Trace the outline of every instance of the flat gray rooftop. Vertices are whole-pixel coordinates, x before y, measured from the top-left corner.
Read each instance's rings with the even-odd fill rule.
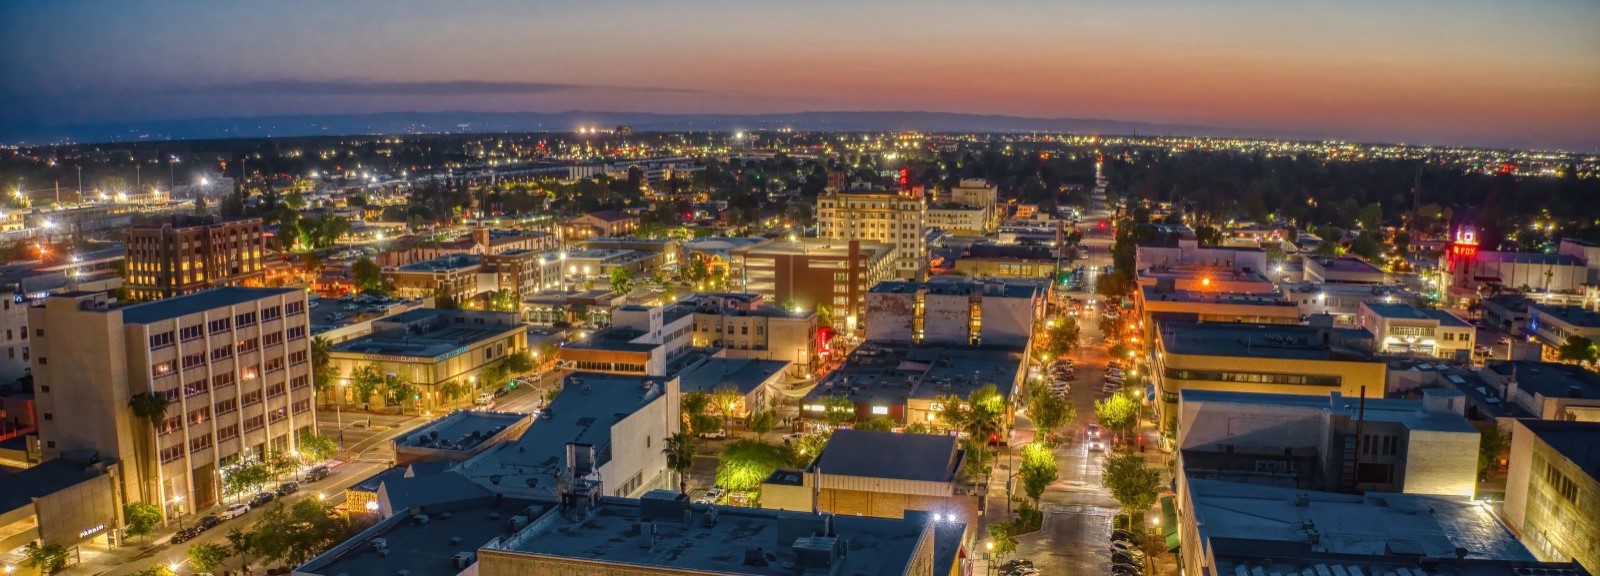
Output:
[[[1183,402],[1207,402],[1245,404],[1264,406],[1293,406],[1326,409],[1332,413],[1345,415],[1354,420],[1362,409],[1360,399],[1355,397],[1345,397],[1335,392],[1327,396],[1235,392],[1191,389],[1180,392]],[[1370,397],[1365,400],[1364,418],[1369,421],[1401,424],[1410,430],[1477,433],[1464,417],[1453,413],[1431,413],[1424,410],[1423,400],[1395,399]],[[1428,390],[1433,394],[1461,394],[1453,389],[1437,388]]]
[[[1471,326],[1469,324],[1446,311],[1434,309],[1423,309],[1409,304],[1397,303],[1382,303],[1368,302],[1363,304],[1380,317],[1388,319],[1429,320],[1439,321],[1440,325],[1461,328]]]
[[[124,324],[147,324],[171,319],[212,309],[242,304],[264,298],[302,291],[296,288],[266,288],[222,287],[122,308]]]
[[[679,374],[681,391],[685,394],[696,391],[710,392],[724,387],[736,389],[742,394],[748,394],[790,366],[793,362],[778,360],[728,358],[713,358],[707,358],[701,363]]]
[[[448,518],[430,508],[430,521],[426,524],[415,524],[404,514],[398,514],[298,568],[297,573],[333,576],[395,575],[407,570],[411,576],[455,576],[462,571],[452,566],[451,557],[460,552],[473,552],[493,540],[509,533],[508,519],[513,515],[523,514],[526,507],[535,506],[542,513],[552,507],[552,503],[506,498],[496,507],[494,497],[478,497],[470,504],[453,505]],[[370,548],[375,537],[387,540],[387,554],[381,555]],[[458,544],[450,544],[452,538],[461,538]]]
[[[528,416],[518,413],[463,410],[443,416],[414,429],[395,439],[398,445],[410,447],[424,447],[462,451],[470,451],[478,445]],[[432,433],[437,433],[437,440],[432,437]]]
[[[1530,304],[1531,308],[1539,312],[1559,319],[1575,326],[1590,328],[1600,327],[1600,313],[1588,310],[1580,306],[1560,306],[1544,304]]]
[[[1600,376],[1594,373],[1574,365],[1533,361],[1491,361],[1487,367],[1504,381],[1515,378],[1518,389],[1549,398],[1600,399]]]
[[[1360,360],[1360,354],[1334,346],[1331,342],[1349,337],[1351,331],[1303,326],[1232,323],[1161,322],[1158,326],[1166,353],[1196,355],[1266,357],[1284,359],[1319,360]],[[1324,343],[1324,334],[1329,336],[1329,343]]]
[[[519,330],[521,326],[506,326],[459,324],[447,324],[420,334],[401,329],[382,330],[332,346],[333,351],[367,354],[429,358],[437,358],[478,342],[496,337],[508,331]],[[391,317],[399,318],[416,310]]]
[[[1354,495],[1193,478],[1188,481],[1194,517],[1202,539],[1232,538],[1291,543],[1309,542],[1304,527],[1311,526],[1317,533],[1317,543],[1311,548],[1322,552],[1373,555],[1382,555],[1393,545],[1399,544],[1425,557],[1455,558],[1458,549],[1466,549],[1468,558],[1533,561],[1533,556],[1490,510],[1465,497],[1386,493]],[[1303,495],[1303,506],[1295,500]]]
[[[709,527],[700,521],[706,507],[696,507],[692,523],[655,520],[656,535],[652,546],[642,546],[639,529],[642,518],[640,500],[605,498],[589,520],[575,523],[559,517],[536,525],[503,545],[508,552],[622,564],[695,573],[760,576],[792,576],[797,573],[793,548],[797,541],[809,539],[811,531],[802,529],[820,525],[822,516],[806,513],[718,506],[718,520]],[[932,529],[927,521],[850,516],[832,516],[834,531],[847,549],[836,568],[829,572],[832,576],[876,576],[905,573],[925,530]],[[747,565],[746,551],[758,548],[772,557],[764,566]]]
[[[436,272],[470,267],[481,265],[481,256],[466,254],[455,254],[421,262],[400,266],[398,270],[410,272]]]
[[[1003,397],[1010,397],[1023,361],[1020,350],[1009,347],[945,348],[919,348],[906,345],[888,345],[868,343],[857,348],[840,367],[834,370],[807,394],[806,400],[814,400],[833,395],[843,395],[858,404],[896,405],[905,403],[909,398],[934,398],[951,394],[964,398],[980,387],[992,383]]]
[[[1309,546],[1286,545],[1281,542],[1239,541],[1223,541],[1214,543],[1215,574],[1219,576],[1302,576],[1310,574],[1336,576],[1524,576],[1531,574],[1546,576],[1586,576],[1570,563],[1553,563],[1475,558],[1432,558],[1425,570],[1416,557],[1399,553],[1379,555],[1338,554],[1315,551]]]
[[[963,456],[957,448],[957,437],[946,434],[919,434],[841,429],[834,432],[810,468],[823,474],[935,482],[953,482]]]
[[[560,393],[531,424],[518,440],[488,450],[463,463],[458,472],[482,484],[493,484],[493,478],[499,478],[501,485],[554,491],[556,474],[562,468],[567,443],[584,443],[593,445],[597,453],[597,466],[610,461],[612,444],[611,427],[661,395],[661,386],[655,379],[586,372],[568,375]]]

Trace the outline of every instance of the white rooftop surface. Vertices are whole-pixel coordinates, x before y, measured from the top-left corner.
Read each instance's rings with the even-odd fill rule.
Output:
[[[1225,403],[1249,404],[1264,406],[1293,406],[1328,409],[1333,413],[1356,419],[1358,415],[1368,421],[1400,423],[1410,430],[1454,432],[1477,432],[1463,416],[1446,412],[1426,412],[1422,400],[1367,398],[1363,409],[1359,398],[1342,396],[1336,393],[1326,396],[1297,395],[1199,390],[1183,390],[1180,396],[1184,402]],[[1429,393],[1461,395],[1458,391],[1451,389],[1434,389]]]
[[[1533,556],[1486,507],[1462,497],[1383,493],[1350,495],[1192,478],[1188,484],[1201,539],[1234,538],[1289,542],[1308,542],[1307,520],[1318,534],[1313,550],[1346,554],[1383,555],[1390,546],[1414,549],[1429,557],[1454,558],[1458,548],[1465,549],[1468,558],[1534,561]],[[1300,506],[1294,502],[1296,495],[1306,495],[1306,505]]]

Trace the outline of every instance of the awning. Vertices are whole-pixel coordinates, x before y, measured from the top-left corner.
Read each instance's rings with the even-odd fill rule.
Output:
[[[1160,498],[1161,512],[1161,529],[1165,537],[1166,549],[1170,552],[1176,551],[1180,546],[1180,540],[1178,529],[1176,507],[1172,496],[1164,496]]]

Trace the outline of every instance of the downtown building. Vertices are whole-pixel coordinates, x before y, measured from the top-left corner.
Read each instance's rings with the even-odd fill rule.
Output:
[[[817,205],[818,237],[825,239],[844,242],[857,240],[879,242],[892,246],[895,275],[904,279],[915,279],[925,274],[928,263],[928,252],[924,233],[927,209],[924,199],[919,194],[882,190],[847,190],[818,196]]]
[[[136,225],[127,229],[124,235],[126,255],[126,293],[135,300],[153,300],[187,294],[214,287],[259,284],[265,276],[263,257],[265,249],[261,219],[253,218],[225,221],[213,217],[195,216],[174,216],[154,224]]]
[[[728,251],[728,274],[730,290],[762,295],[767,302],[782,306],[791,305],[807,310],[818,310],[825,307],[831,311],[833,328],[853,333],[859,328],[865,315],[864,301],[867,292],[880,282],[895,278],[895,249],[892,244],[870,241],[844,241],[806,238],[793,240],[778,240],[735,247]]]
[[[222,471],[235,462],[262,458],[271,451],[295,451],[300,431],[314,430],[315,420],[306,297],[304,290],[230,287],[121,308],[103,294],[76,292],[52,296],[28,310],[43,459],[88,451],[122,463],[122,491],[126,500],[157,503],[165,514],[201,510],[220,502]],[[130,410],[130,399],[150,392],[166,400],[165,418],[153,425]]]

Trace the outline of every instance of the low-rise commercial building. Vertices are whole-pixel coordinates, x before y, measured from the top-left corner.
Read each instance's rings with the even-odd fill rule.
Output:
[[[1335,326],[1355,326],[1363,303],[1389,304],[1414,302],[1417,297],[1398,286],[1329,283],[1323,284],[1301,282],[1282,284],[1281,293],[1284,298],[1298,306],[1302,318],[1311,318],[1321,315],[1330,316]]]
[[[1517,292],[1534,297],[1574,304],[1581,304],[1588,281],[1588,269],[1583,260],[1568,254],[1554,254],[1488,251],[1472,251],[1469,255],[1457,257],[1448,252],[1443,259],[1448,262],[1440,267],[1440,291],[1452,302],[1471,302],[1506,291]]]
[[[1309,256],[1303,259],[1303,269],[1305,281],[1317,284],[1344,284],[1379,285],[1387,283],[1388,278],[1384,270],[1358,257],[1350,256],[1336,258],[1332,257]]]
[[[1199,322],[1226,322],[1262,324],[1299,324],[1302,317],[1298,306],[1274,294],[1266,293],[1238,293],[1203,290],[1178,290],[1166,285],[1145,285],[1135,291],[1135,303],[1140,316],[1148,325],[1156,315],[1171,317],[1175,315],[1185,316]]]
[[[677,488],[670,478],[663,449],[666,438],[681,430],[680,391],[677,378],[662,379],[580,372],[568,375],[560,391],[517,440],[498,445],[462,463],[455,471],[493,491],[553,498],[561,494],[561,485],[592,477],[602,482],[597,488],[606,496],[633,497],[655,488]],[[573,467],[584,469],[574,475]]]
[[[1019,245],[1000,245],[979,243],[969,247],[955,260],[954,269],[957,273],[973,277],[1032,278],[1049,278],[1058,270],[1058,260],[1047,246]]]
[[[965,399],[978,389],[992,384],[1005,403],[1007,413],[1002,424],[1009,431],[1011,423],[1011,408],[1022,389],[1026,361],[1020,348],[994,347],[924,348],[901,345],[885,345],[869,342],[858,347],[844,363],[834,370],[802,399],[802,416],[821,419],[826,409],[824,399],[833,396],[845,397],[855,405],[855,417],[860,422],[885,415],[901,425],[916,423],[937,426],[942,397],[950,396]]]
[[[1412,354],[1465,361],[1470,360],[1475,344],[1476,329],[1472,325],[1445,310],[1418,308],[1409,304],[1361,303],[1357,325],[1373,334],[1375,352],[1386,354]]]
[[[630,235],[638,228],[639,220],[637,216],[614,210],[607,210],[583,215],[566,221],[561,227],[565,241],[569,243],[600,237],[617,237]]]
[[[1463,417],[1464,397],[1453,389],[1438,388],[1425,390],[1423,400],[1383,399],[1379,390],[1366,400],[1338,395],[1316,396],[1187,390],[1182,393],[1177,443],[1189,478],[1207,478],[1330,491],[1377,491],[1474,497],[1478,470],[1478,449],[1482,434]]]
[[[987,232],[989,228],[991,212],[977,207],[971,207],[956,203],[945,203],[929,207],[926,211],[925,225],[930,228],[938,229],[950,234],[961,235],[980,236]]]
[[[122,506],[127,501],[123,492],[120,462],[103,458],[97,453],[84,451],[48,460],[21,471],[0,476],[0,550],[14,550],[30,543],[63,546],[73,556],[80,546],[103,550],[123,545],[118,537],[122,523]]]
[[[1251,483],[1192,478],[1178,474],[1178,526],[1176,543],[1183,572],[1194,574],[1221,574],[1224,565],[1231,567],[1230,574],[1237,574],[1242,565],[1224,560],[1241,545],[1267,547],[1276,558],[1297,557],[1304,553],[1335,554],[1351,562],[1406,559],[1414,566],[1471,559],[1530,563],[1535,559],[1488,507],[1467,497],[1371,492],[1364,494],[1344,494]]]
[[[609,324],[614,310],[624,302],[624,296],[608,289],[597,289],[584,291],[559,291],[542,293],[523,300],[523,312],[525,321],[536,326],[576,325],[585,324],[604,326]]]
[[[1172,322],[1159,322],[1155,332],[1154,355],[1151,372],[1158,414],[1164,429],[1172,429],[1176,424],[1179,395],[1183,390],[1207,390],[1321,396],[1336,392],[1347,397],[1374,396],[1380,395],[1386,386],[1386,364],[1371,359],[1345,341],[1355,337],[1352,330],[1278,325]]]
[[[1580,306],[1566,305],[1554,305],[1529,303],[1527,332],[1536,337],[1538,342],[1544,346],[1543,354],[1546,359],[1554,360],[1558,358],[1561,345],[1569,338],[1574,337],[1586,338],[1592,342],[1600,342],[1600,313]]]
[[[561,348],[561,360],[572,365],[576,370],[644,376],[665,376],[668,372],[668,364],[687,353],[693,338],[694,318],[690,315],[667,315],[662,307],[627,305],[614,310],[612,327],[594,332]]]
[[[1263,274],[1266,270],[1266,252],[1258,248],[1202,247],[1187,228],[1179,228],[1165,234],[1158,234],[1158,239],[1136,246],[1136,269],[1140,271],[1149,270],[1196,268],[1208,269],[1219,275],[1229,272],[1253,274]]]
[[[1485,369],[1476,373],[1488,387],[1488,391],[1498,402],[1519,407],[1534,418],[1550,420],[1600,422],[1600,375],[1575,365],[1532,361],[1490,361]]]
[[[417,309],[373,321],[373,333],[331,346],[328,353],[329,367],[340,375],[338,400],[352,406],[387,406],[401,401],[422,409],[452,405],[468,398],[446,395],[445,385],[452,382],[474,393],[479,388],[477,377],[482,371],[501,363],[507,356],[527,348],[526,331],[515,313],[436,309]],[[390,398],[382,389],[369,398],[358,398],[356,373],[369,366],[375,366],[379,374],[395,376],[417,389],[413,399]]]
[[[1535,555],[1546,561],[1576,561],[1592,574],[1600,568],[1600,497],[1600,422],[1575,422],[1523,419],[1513,425],[1504,508],[1505,520]]]
[[[399,266],[390,266],[382,269],[382,282],[390,293],[403,298],[423,298],[427,297],[446,298],[462,301],[474,297],[483,290],[479,283],[479,276],[484,258],[476,255],[451,255],[435,259]]]
[[[945,434],[918,434],[844,429],[834,432],[822,450],[804,470],[779,469],[763,482],[761,489],[762,508],[797,511],[817,511],[835,514],[900,519],[910,510],[929,512],[939,516],[942,521],[958,521],[975,528],[982,512],[982,487],[962,483],[958,477],[966,455],[956,436]]]
[[[614,270],[620,269],[631,277],[647,276],[654,270],[664,266],[667,260],[667,253],[612,249],[585,249],[563,253],[563,270],[568,281],[574,286],[583,285],[585,281],[608,282]]]
[[[449,413],[408,431],[392,441],[396,465],[403,466],[416,462],[428,462],[439,461],[460,462],[497,445],[518,439],[532,422],[532,415],[515,413],[463,410]]]
[[[1043,316],[1047,282],[1037,281],[991,279],[978,281],[962,278],[939,278],[925,282],[890,281],[878,284],[869,291],[866,298],[866,334],[869,341],[919,344],[1029,346],[1034,326]]]
[[[781,385],[785,378],[785,373],[791,363],[787,361],[714,357],[708,357],[697,361],[678,373],[682,393],[700,392],[709,393],[726,389],[736,391],[740,398],[728,411],[731,417],[741,419],[753,412],[770,410],[770,401],[782,393]]]
[[[817,313],[797,308],[787,310],[763,301],[764,297],[758,294],[714,293],[693,295],[667,307],[666,317],[693,315],[693,347],[720,348],[723,355],[732,358],[751,358],[792,362],[798,374],[807,373],[829,354],[829,331],[819,330]]]

